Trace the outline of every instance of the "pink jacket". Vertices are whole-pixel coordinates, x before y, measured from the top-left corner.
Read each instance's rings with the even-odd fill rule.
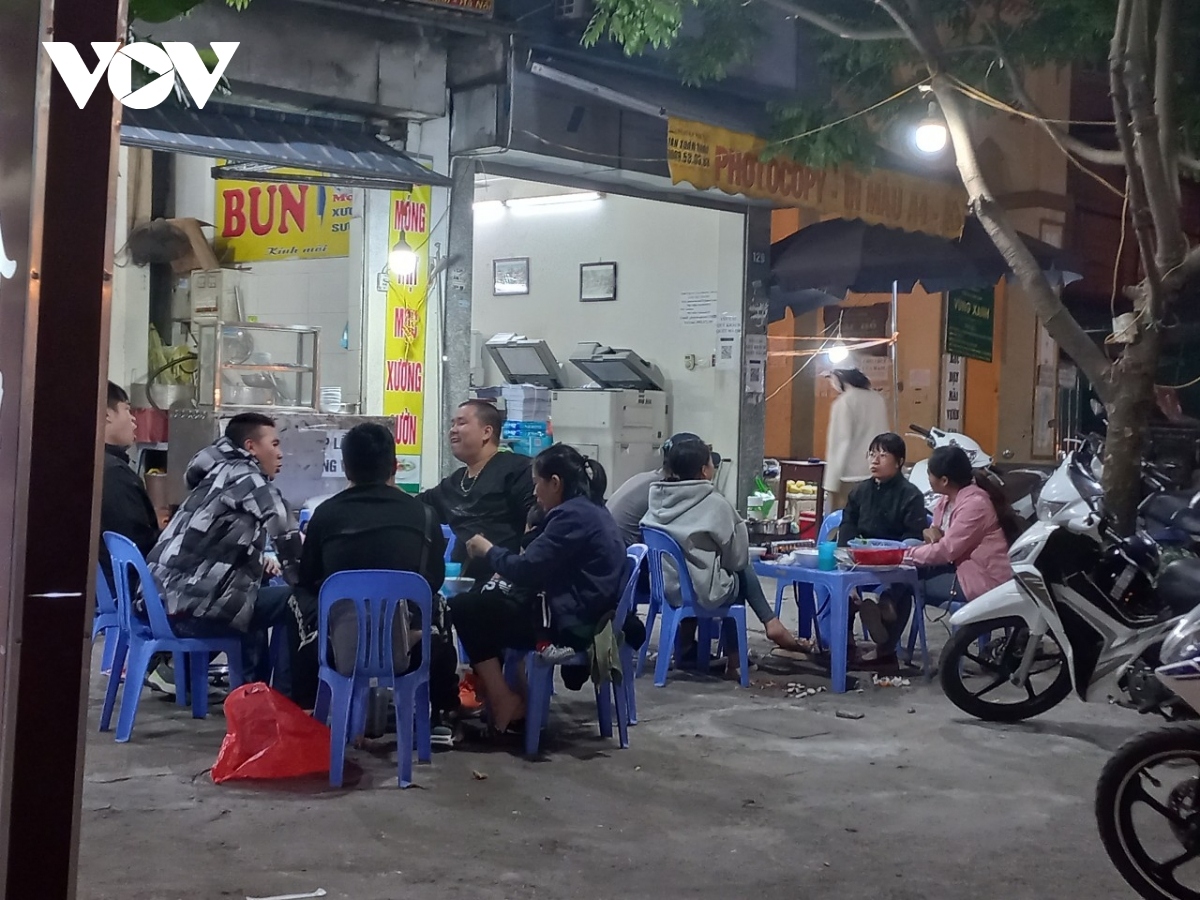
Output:
[[[988,493],[977,486],[970,485],[960,490],[941,541],[912,548],[907,555],[907,560],[919,566],[952,565],[956,567],[960,587],[967,600],[973,599],[1011,579],[1013,574],[1008,555],[1008,545]],[[948,498],[942,497],[934,510],[934,525],[941,527]]]

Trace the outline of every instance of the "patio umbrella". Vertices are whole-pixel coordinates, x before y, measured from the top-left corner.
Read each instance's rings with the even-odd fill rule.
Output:
[[[861,293],[910,292],[918,281],[930,292],[990,286],[1010,271],[977,219],[970,218],[960,240],[952,241],[926,234],[870,225],[860,220],[831,220],[806,227],[772,246],[772,287],[788,294],[815,288],[830,294],[844,294],[847,289]],[[1045,271],[1067,283],[1078,278],[1062,251],[1040,241],[1020,235]]]
[[[786,291],[777,286],[772,286],[768,293],[768,321],[773,322],[785,319],[786,311],[790,309],[795,318],[825,306],[836,305],[844,301],[844,295],[839,296],[817,289],[803,289],[796,291]]]

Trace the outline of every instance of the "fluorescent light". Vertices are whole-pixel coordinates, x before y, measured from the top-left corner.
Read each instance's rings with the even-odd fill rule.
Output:
[[[500,200],[484,200],[474,202],[473,209],[476,214],[491,216],[497,215],[503,212],[504,208],[504,202]]]
[[[603,199],[604,195],[597,192],[572,192],[574,193],[515,198],[506,201],[506,205],[511,208],[516,209],[543,206],[550,206],[570,204],[577,204],[595,202]]]

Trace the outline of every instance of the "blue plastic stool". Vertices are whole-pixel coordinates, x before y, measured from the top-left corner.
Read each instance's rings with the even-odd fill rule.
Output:
[[[602,738],[611,738],[613,734],[612,706],[615,700],[620,749],[628,749],[628,726],[632,723],[630,710],[635,707],[633,653],[622,641],[621,663],[622,671],[622,684],[607,681],[595,688],[598,724]],[[525,655],[528,690],[525,730],[525,752],[527,756],[537,756],[540,744],[540,734],[548,718],[555,666],[542,660],[536,651]],[[641,568],[648,550],[644,545],[633,545],[627,549],[627,570],[629,574],[614,616],[612,627],[619,632],[627,617],[634,608],[634,600]],[[589,666],[589,657],[587,652],[582,652],[558,665]],[[511,671],[515,658],[510,654],[507,668]]]
[[[153,656],[159,652],[175,653],[177,702],[186,705],[185,673],[190,673],[192,711],[195,718],[206,718],[208,702],[207,679],[210,655],[223,652],[229,660],[231,686],[236,687],[242,683],[241,635],[231,631],[228,636],[204,638],[182,638],[173,633],[155,581],[139,550],[128,538],[112,532],[105,532],[103,538],[112,560],[119,621],[116,646],[100,720],[100,731],[108,731],[123,668],[127,670],[116,735],[117,742],[126,742],[130,739],[144,682]],[[148,621],[134,615],[129,570],[137,573]]]
[[[118,638],[119,619],[116,601],[112,590],[102,568],[97,564],[96,579],[96,605],[92,633],[92,640],[103,633],[104,639],[104,647],[100,669],[105,672],[111,671]]]
[[[749,687],[749,662],[745,603],[739,602],[712,609],[704,608],[699,604],[682,549],[667,533],[658,529],[643,527],[643,540],[647,546],[651,587],[651,603],[647,621],[647,633],[651,633],[656,618],[661,614],[662,620],[654,684],[659,687],[665,686],[668,671],[673,657],[677,652],[676,642],[679,624],[685,618],[697,618],[698,664],[701,671],[707,671],[711,648],[711,626],[726,618],[734,620],[738,643],[741,687]],[[670,558],[679,577],[681,604],[677,607],[671,604],[666,595],[664,561]],[[643,646],[638,669],[640,674],[646,668],[649,641]]]
[[[313,717],[331,726],[330,785],[342,787],[346,744],[365,729],[368,695],[374,679],[379,688],[391,687],[396,711],[399,787],[411,786],[415,719],[418,760],[431,761],[431,711],[429,683],[432,611],[432,590],[419,574],[389,570],[361,570],[336,573],[324,581],[319,596],[318,646],[321,684]],[[358,630],[357,651],[352,675],[341,675],[329,663],[329,613],[334,604],[344,600],[355,604]],[[393,620],[404,601],[414,604],[421,612],[421,665],[414,672],[395,674],[392,635]]]

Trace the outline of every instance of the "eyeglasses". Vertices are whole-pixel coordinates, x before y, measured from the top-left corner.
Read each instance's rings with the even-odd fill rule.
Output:
[[[875,450],[873,451],[868,451],[867,456],[868,460],[873,461],[880,461],[886,458],[897,459],[892,454],[886,451],[881,451]]]

